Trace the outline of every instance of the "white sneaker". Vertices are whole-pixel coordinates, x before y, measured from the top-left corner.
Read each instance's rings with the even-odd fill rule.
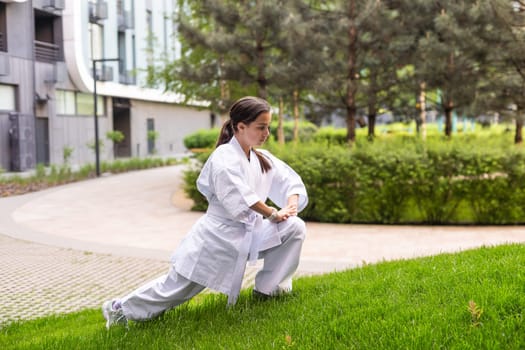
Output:
[[[103,303],[102,308],[103,315],[106,320],[106,328],[108,329],[114,324],[127,326],[127,320],[123,313],[122,309],[120,308],[116,310],[113,308],[113,304],[114,300],[109,300]]]

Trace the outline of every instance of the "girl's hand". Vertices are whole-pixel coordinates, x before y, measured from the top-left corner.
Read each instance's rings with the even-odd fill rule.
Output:
[[[291,216],[296,216],[298,212],[297,211],[297,206],[294,204],[290,204],[285,207],[280,209],[277,213],[277,216],[274,222],[280,222],[286,220]]]

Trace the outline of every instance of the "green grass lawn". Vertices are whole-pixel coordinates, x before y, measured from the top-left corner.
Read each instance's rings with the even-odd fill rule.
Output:
[[[78,313],[7,325],[0,329],[0,349],[280,349],[525,349],[524,309],[525,305],[525,245],[513,244],[491,248],[483,248],[455,254],[445,254],[432,257],[381,263],[332,274],[297,279],[292,294],[267,302],[254,300],[247,289],[233,308],[226,308],[226,296],[214,294],[205,294],[155,320],[143,323],[130,323],[130,328],[116,327],[107,332],[100,310],[87,310]]]

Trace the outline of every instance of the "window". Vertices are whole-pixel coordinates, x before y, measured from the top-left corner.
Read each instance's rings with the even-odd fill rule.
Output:
[[[153,63],[154,38],[153,29],[153,22],[152,11],[147,9],[146,13],[147,33],[147,50],[146,48],[147,56],[147,63],[150,67]]]
[[[93,115],[93,94],[81,93],[76,93],[76,100],[77,114],[82,115]],[[97,115],[101,116],[104,115],[104,100],[103,96],[97,96]]]
[[[131,52],[132,50],[131,62],[132,70],[135,71],[136,69],[136,40],[135,35],[132,35],[131,40]]]
[[[90,28],[88,32],[89,37],[89,41],[91,48],[89,51],[89,60],[96,59],[100,59],[104,57],[103,48],[104,43],[103,26],[96,24],[90,23]]]
[[[126,66],[127,68],[126,59],[126,36],[124,32],[118,32],[118,56],[120,60],[119,61],[119,73],[122,74],[126,74]]]
[[[146,13],[147,33],[147,44],[148,50],[152,51],[153,49],[153,20],[152,11],[147,9]]]
[[[15,87],[10,85],[1,85],[0,83],[0,110],[16,110],[15,91]]]
[[[72,91],[60,90],[56,90],[55,97],[56,95],[56,113],[59,115],[93,115],[93,94],[85,93],[77,93]],[[104,115],[104,96],[97,96],[97,115],[102,116]]]
[[[117,0],[117,14],[119,15],[123,15],[124,13],[124,7],[123,0]]]
[[[63,115],[75,115],[75,92],[71,91],[61,90],[56,90],[55,94],[56,100],[56,113]]]

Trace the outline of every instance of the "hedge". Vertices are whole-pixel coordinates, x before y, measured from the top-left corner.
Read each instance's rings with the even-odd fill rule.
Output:
[[[291,144],[281,147],[273,143],[268,145],[270,151],[294,168],[301,176],[308,190],[310,202],[301,215],[305,220],[339,223],[379,223],[398,224],[413,223],[436,224],[525,224],[525,152],[519,147],[508,146],[502,147],[497,143],[478,140],[473,143],[437,140],[425,143],[405,139],[392,141],[356,144],[352,149],[327,143]],[[200,194],[196,191],[194,181],[198,175],[199,168],[190,170],[185,184],[187,192],[200,210],[205,209],[206,203]]]
[[[187,136],[182,140],[187,149],[208,149],[213,148],[218,138],[220,130],[219,128],[214,128],[210,129],[201,129]],[[306,142],[312,140],[318,129],[316,125],[310,122],[300,121],[298,134],[300,142]],[[283,122],[283,131],[286,142],[294,140],[293,139],[294,122],[290,121]],[[274,140],[277,140],[277,121],[274,120],[271,124],[270,128],[271,136]]]

